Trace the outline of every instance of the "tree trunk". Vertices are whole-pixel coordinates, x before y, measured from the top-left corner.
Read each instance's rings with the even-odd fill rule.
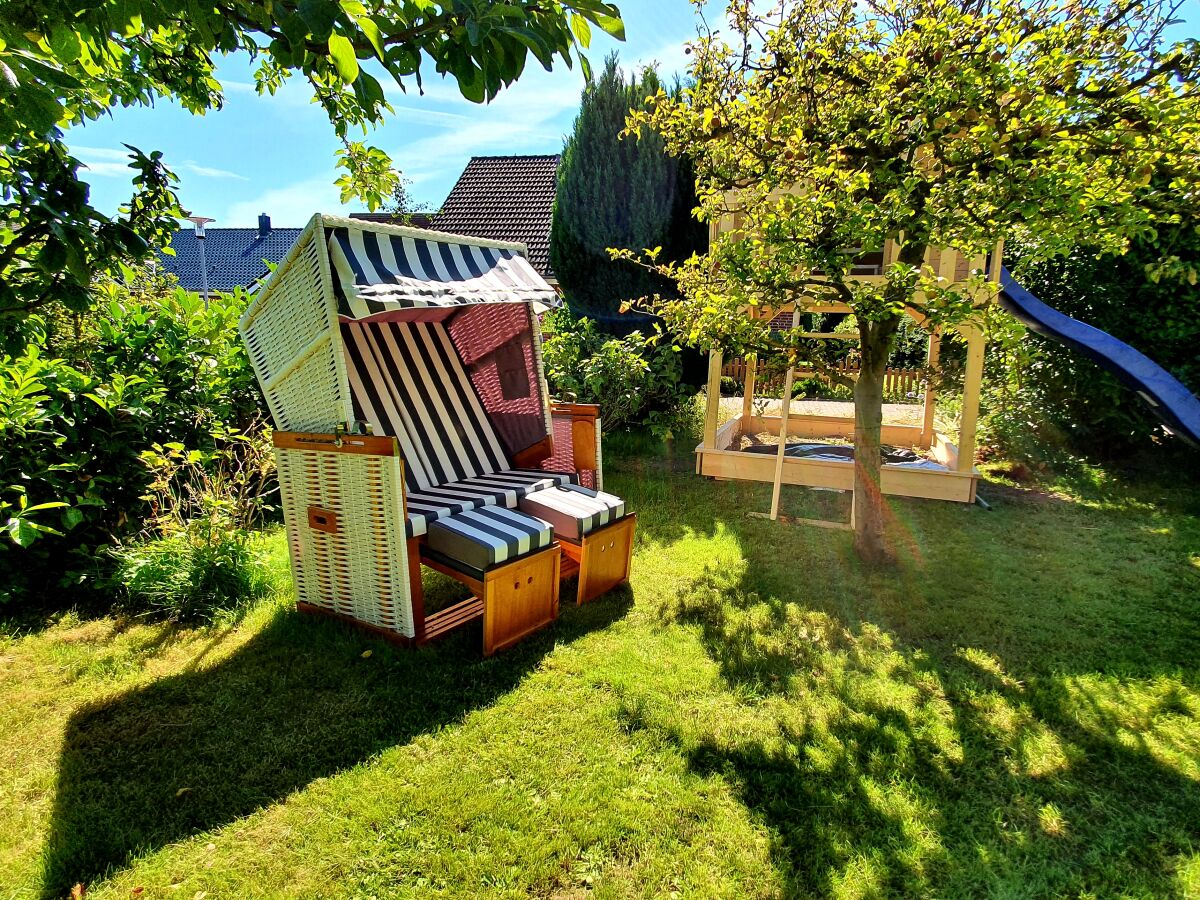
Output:
[[[887,537],[887,511],[881,490],[881,442],[883,385],[893,336],[899,324],[899,317],[893,316],[881,321],[860,323],[861,366],[854,390],[855,418],[855,470],[853,502],[856,551],[865,563],[882,564],[893,560],[893,549]]]

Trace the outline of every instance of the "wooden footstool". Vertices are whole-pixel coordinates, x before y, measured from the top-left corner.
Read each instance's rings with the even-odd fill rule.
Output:
[[[636,525],[636,515],[626,512],[625,502],[616,496],[577,485],[569,484],[537,491],[521,499],[519,503],[520,510],[550,523],[571,565],[564,567],[564,576],[578,572],[577,604],[587,602],[628,580]]]
[[[459,513],[431,523],[419,556],[422,563],[463,583],[474,592],[475,606],[458,604],[484,619],[484,654],[488,656],[510,646],[556,619],[558,610],[561,552],[549,523],[518,511],[491,506]]]

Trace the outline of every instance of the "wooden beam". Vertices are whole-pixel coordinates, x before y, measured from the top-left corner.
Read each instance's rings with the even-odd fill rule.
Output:
[[[985,341],[981,332],[973,326],[960,328],[967,341],[967,352],[964,382],[960,433],[958,447],[959,452],[958,471],[968,473],[973,471],[984,360]]]
[[[722,353],[718,350],[710,351],[707,387],[707,400],[703,444],[704,448],[715,448],[715,440],[718,423],[720,402],[720,384],[722,364]]]
[[[927,451],[931,446],[934,433],[934,421],[936,409],[936,390],[934,386],[934,378],[940,362],[940,335],[935,331],[929,336],[927,359],[927,366],[930,372],[925,391],[922,428],[920,446]]]
[[[780,420],[779,437],[772,491],[770,518],[774,520],[778,518],[784,462],[786,455],[788,428],[794,372],[794,368],[789,368],[785,380],[782,401],[782,411]]]
[[[782,398],[782,406],[778,434],[778,445],[772,491],[770,517],[773,521],[778,518],[784,465],[788,434],[788,423],[790,412],[795,366],[789,366],[785,380]],[[794,308],[792,316],[792,327],[796,328],[799,324],[800,310]]]
[[[782,515],[774,519],[785,524],[802,525],[809,525],[834,530],[853,531],[853,524],[844,523],[827,520]],[[747,516],[757,518],[771,518],[767,513],[752,511],[747,513]]]
[[[757,354],[750,354],[745,358],[746,372],[744,383],[744,393],[742,409],[743,418],[748,417],[752,414],[754,395],[756,384]]]

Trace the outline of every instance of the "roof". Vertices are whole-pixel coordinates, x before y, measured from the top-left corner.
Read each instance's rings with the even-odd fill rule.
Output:
[[[258,228],[210,228],[206,228],[205,247],[209,287],[211,291],[228,292],[237,287],[248,287],[262,278],[268,271],[264,258],[274,264],[282,260],[302,232],[302,228],[270,228],[263,235]],[[173,232],[170,243],[175,255],[158,254],[161,265],[178,278],[181,287],[190,291],[199,291],[203,288],[199,244],[191,227]]]
[[[472,157],[435,218],[433,227],[439,231],[500,241],[514,241],[526,244],[528,261],[545,278],[554,278],[549,257],[550,234],[559,154],[545,155],[497,156]]]

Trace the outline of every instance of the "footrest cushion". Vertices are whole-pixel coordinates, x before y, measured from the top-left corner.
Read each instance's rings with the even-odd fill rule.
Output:
[[[489,506],[466,511],[429,523],[426,541],[428,547],[444,557],[481,571],[549,546],[553,540],[553,528],[548,522],[522,512],[495,506]]]
[[[521,498],[519,502],[520,510],[543,519],[551,524],[556,535],[577,542],[587,534],[625,516],[625,501],[616,496],[573,484],[566,484],[540,490]]]

